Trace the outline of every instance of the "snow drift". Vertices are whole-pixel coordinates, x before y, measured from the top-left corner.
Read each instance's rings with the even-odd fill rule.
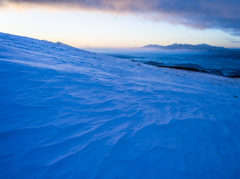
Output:
[[[148,178],[240,178],[240,80],[200,73],[171,69],[159,68],[84,51],[61,43],[54,43],[0,33],[0,178]]]

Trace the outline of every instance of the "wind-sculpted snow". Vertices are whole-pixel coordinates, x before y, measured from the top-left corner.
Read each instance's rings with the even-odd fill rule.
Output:
[[[132,178],[240,178],[240,79],[233,79],[206,74],[172,69],[159,68],[84,51],[59,43],[54,43],[0,33],[0,178]]]

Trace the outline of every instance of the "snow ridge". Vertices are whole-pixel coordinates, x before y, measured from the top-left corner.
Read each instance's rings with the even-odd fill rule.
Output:
[[[119,59],[85,51],[60,43],[54,43],[23,37],[0,33],[0,109],[0,178],[240,178],[240,80],[206,74],[172,69],[160,68]]]

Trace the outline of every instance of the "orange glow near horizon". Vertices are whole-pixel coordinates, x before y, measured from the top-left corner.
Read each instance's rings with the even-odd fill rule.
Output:
[[[240,43],[234,43],[230,41],[240,41],[240,37],[233,36],[220,30],[207,29],[203,30],[189,28],[182,25],[171,24],[160,21],[152,20],[146,16],[133,14],[123,13],[105,12],[98,10],[90,10],[75,8],[66,9],[58,7],[42,6],[25,5],[6,4],[6,6],[0,8],[0,26],[1,32],[47,40],[55,42],[59,41],[73,46],[82,48],[88,46],[95,48],[126,48],[139,47],[151,44],[167,45],[175,43],[181,43],[198,44],[205,43],[216,46],[233,47],[240,47]]]

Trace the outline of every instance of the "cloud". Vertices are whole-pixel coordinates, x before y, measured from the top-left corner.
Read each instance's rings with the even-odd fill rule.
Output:
[[[236,43],[240,43],[240,40],[234,40],[232,41],[229,42]]]
[[[225,39],[232,43],[234,43],[238,44],[239,43],[240,45],[240,40],[237,38],[223,38]]]
[[[151,16],[154,20],[165,21],[172,23],[182,24],[188,26],[195,28],[202,29],[209,28],[220,29],[228,32],[236,36],[240,36],[240,12],[239,14],[240,0],[0,0],[0,4],[12,3],[16,4],[29,5],[46,5],[55,7],[58,6],[63,8],[67,8],[71,7],[83,9],[88,10],[97,10],[110,12],[123,13],[132,13],[147,16]]]

